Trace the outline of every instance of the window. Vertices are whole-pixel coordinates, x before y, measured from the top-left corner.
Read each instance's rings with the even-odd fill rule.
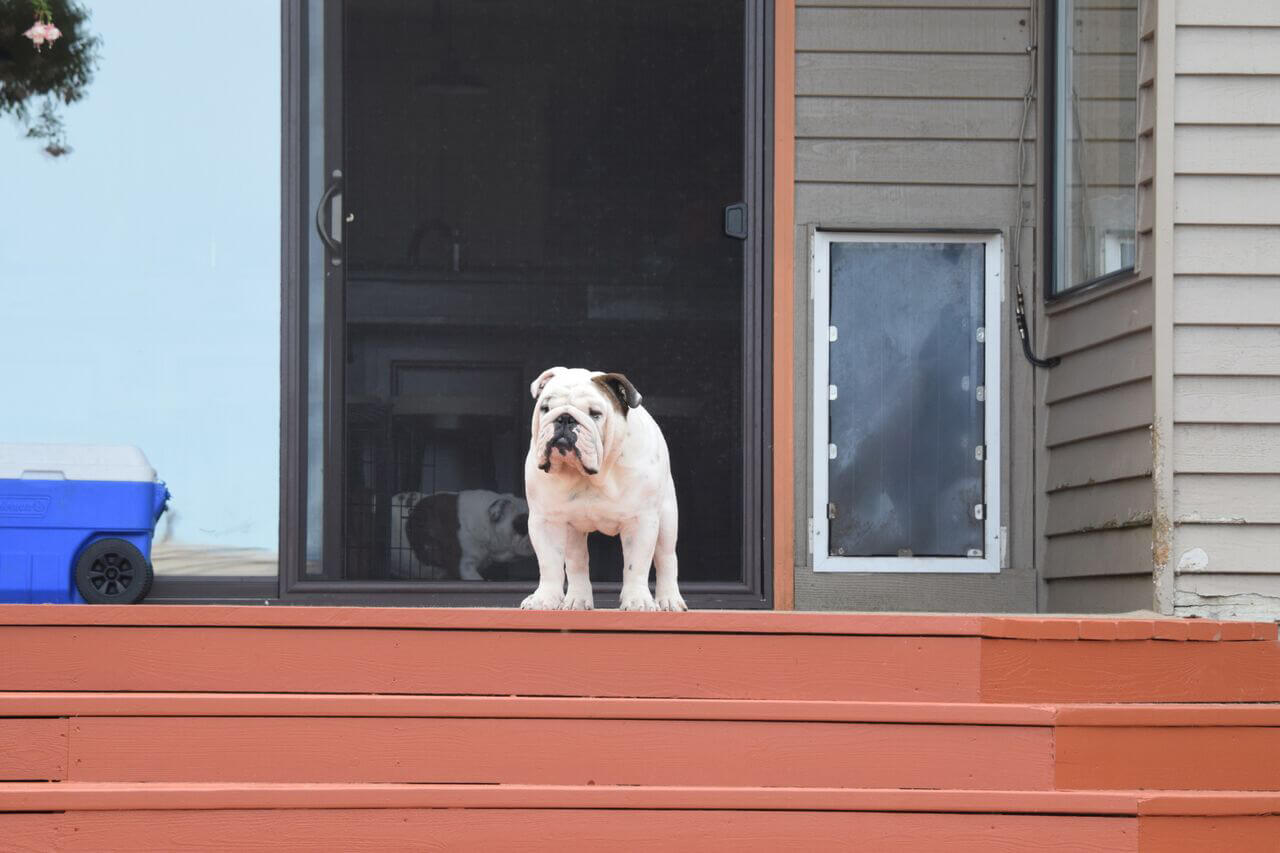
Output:
[[[91,3],[56,20],[65,36],[44,57],[95,53],[97,57],[75,103],[57,106],[63,128],[42,146],[6,117],[0,139],[5,204],[0,205],[0,319],[0,364],[4,365],[1,429],[4,441],[137,445],[173,493],[169,511],[160,519],[151,555],[157,577],[151,599],[168,597],[174,580],[210,587],[231,576],[252,577],[268,592],[276,587],[279,515],[280,131],[280,35],[277,12],[251,0],[210,4],[175,4],[160,17],[143,3]],[[42,102],[33,98],[30,113],[39,114]]]
[[[1046,111],[1051,173],[1048,178],[1052,227],[1051,274],[1047,277],[1050,296],[1131,273],[1135,265],[1138,0],[1118,0],[1101,5],[1080,0],[1057,0],[1051,20],[1051,74],[1054,110]]]
[[[816,572],[995,572],[1000,569],[999,420],[1000,335],[985,331],[998,328],[1003,260],[999,236],[942,234],[907,235],[818,232],[814,246],[813,516],[811,542]]]

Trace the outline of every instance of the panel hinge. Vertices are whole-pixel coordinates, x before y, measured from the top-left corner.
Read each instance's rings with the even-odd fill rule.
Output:
[[[838,339],[838,328],[833,325],[829,325],[829,342],[836,342]]]
[[[980,549],[968,549],[966,556],[969,558],[984,558],[984,552]]]
[[[838,396],[838,390],[837,386],[833,384],[834,385],[829,385],[829,400],[832,401],[836,400]]]
[[[979,326],[976,330],[976,338],[977,342],[981,343],[985,343],[985,327]]]
[[[974,504],[974,516],[976,520],[985,520],[985,504]]]
[[[977,385],[976,388],[976,399],[980,402],[984,402],[986,398],[985,389],[985,385]]]
[[[808,534],[807,539],[807,553],[811,555],[815,553],[814,542],[816,535],[814,519],[811,517],[807,519]]]
[[[837,458],[837,446],[833,443],[828,445],[828,458],[832,460]]]
[[[1005,569],[1009,568],[1008,529],[1006,526],[1001,526],[998,533],[999,539],[1000,569]]]
[[[827,517],[830,521],[837,517],[837,505],[833,502],[829,502],[827,505]]]
[[[979,445],[975,447],[975,458],[977,461],[981,461],[985,460],[985,445]]]

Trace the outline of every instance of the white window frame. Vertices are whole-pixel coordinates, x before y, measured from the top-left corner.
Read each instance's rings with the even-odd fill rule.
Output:
[[[1000,418],[1002,351],[1000,330],[1004,297],[1003,276],[1004,265],[1003,236],[991,233],[931,233],[847,232],[818,230],[811,233],[810,250],[813,358],[811,424],[813,517],[809,521],[809,543],[815,572],[836,572],[999,573],[1001,564],[1001,481],[1000,472],[1002,424]],[[984,424],[985,441],[984,470],[984,556],[979,557],[849,557],[829,555],[830,524],[825,509],[829,503],[828,478],[829,447],[830,251],[832,244],[843,242],[934,243],[977,243],[985,245]]]

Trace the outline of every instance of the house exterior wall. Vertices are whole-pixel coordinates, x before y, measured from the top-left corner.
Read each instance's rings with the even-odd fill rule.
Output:
[[[1109,4],[1107,14],[1136,16],[1139,41],[1132,51],[1117,52],[1111,45],[1103,62],[1119,62],[1136,76],[1137,126],[1120,132],[1137,134],[1137,254],[1134,275],[1092,291],[1068,294],[1044,306],[1038,325],[1043,354],[1061,358],[1060,365],[1039,373],[1037,412],[1040,500],[1037,531],[1044,592],[1042,610],[1061,612],[1114,612],[1153,608],[1153,471],[1154,353],[1155,189],[1154,185],[1156,0]],[[1105,102],[1092,98],[1085,80],[1083,110]],[[1041,252],[1051,251],[1050,235],[1040,234]],[[1052,103],[1053,93],[1041,86],[1040,103]]]
[[[1173,608],[1178,615],[1280,618],[1280,75],[1280,5],[1268,0],[1179,0],[1174,6],[1176,29],[1173,112],[1172,367],[1172,429],[1171,448],[1173,524],[1170,561],[1174,575]]]
[[[895,0],[802,0],[796,10],[796,156],[794,268],[795,449],[795,605],[797,609],[1035,611],[1037,590],[1033,561],[1033,375],[1020,356],[1006,356],[1003,371],[1003,524],[1008,530],[1008,564],[996,575],[814,573],[809,552],[808,520],[811,516],[810,371],[812,359],[809,250],[813,228],[1000,231],[1004,236],[1007,281],[1010,237],[1017,221],[1017,167],[1022,98],[1030,77],[1030,17],[1027,8],[976,0],[943,3]],[[1034,267],[1034,157],[1029,157],[1025,174],[1022,285],[1030,294]],[[1017,352],[1008,310],[1000,320],[1005,352]]]

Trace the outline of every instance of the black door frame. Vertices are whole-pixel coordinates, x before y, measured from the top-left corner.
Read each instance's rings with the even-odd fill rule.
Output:
[[[307,107],[307,0],[283,0],[282,143],[281,477],[280,567],[276,597],[287,604],[474,605],[510,606],[530,591],[530,583],[495,582],[479,588],[471,582],[433,582],[428,589],[416,582],[317,580],[304,578],[307,495],[307,306],[308,236],[315,223],[308,192]],[[747,46],[744,73],[747,85],[745,146],[750,227],[745,268],[743,450],[743,560],[741,582],[706,582],[681,585],[692,607],[772,608],[772,451],[771,325],[772,239],[773,0],[745,0]],[[341,554],[340,534],[329,521],[341,517],[340,484],[333,479],[343,469],[342,445],[333,427],[342,423],[342,347],[341,272],[326,283],[325,337],[326,365],[326,527],[324,553],[326,565]],[[597,583],[597,602],[603,607],[616,606],[618,584]],[[326,173],[341,166],[326,163]]]

